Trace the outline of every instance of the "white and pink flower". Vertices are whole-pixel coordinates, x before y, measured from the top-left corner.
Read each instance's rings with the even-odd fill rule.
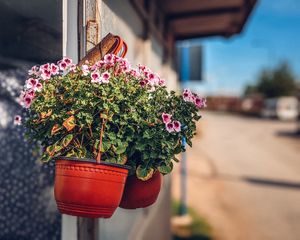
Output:
[[[100,83],[101,82],[100,77],[100,73],[97,71],[95,71],[91,73],[91,78],[92,78],[91,82],[94,83]]]
[[[138,68],[140,72],[145,72],[143,71],[147,70],[147,67],[141,64],[138,64]]]
[[[198,96],[196,96],[194,100],[194,104],[195,104],[197,108],[201,108],[206,107],[206,99],[204,98],[202,98]]]
[[[192,92],[188,89],[184,89],[183,93],[182,97],[183,96],[184,101],[191,102],[193,102],[193,96]]]
[[[21,125],[22,121],[22,117],[20,115],[16,115],[14,118],[14,125]]]
[[[33,75],[38,76],[39,74],[39,68],[37,66],[33,66],[28,72],[29,75]]]
[[[130,64],[127,59],[123,58],[122,57],[120,61],[119,59],[120,69],[124,72],[129,72],[131,71],[131,67]]]
[[[110,65],[110,64],[114,64],[116,60],[116,56],[112,54],[106,54],[104,57],[104,63]]]
[[[40,66],[40,70],[50,70],[50,63],[45,63],[47,64],[44,64]]]
[[[143,80],[139,82],[141,87],[145,87],[147,84],[147,80]]]
[[[33,78],[30,78],[26,80],[26,88],[29,89],[34,89],[36,86],[38,82],[38,80]]]
[[[173,127],[176,132],[180,132],[181,130],[181,123],[178,121],[173,121]]]
[[[27,96],[33,99],[35,96],[35,90],[33,89],[31,89],[29,90],[23,94],[23,98],[25,98]]]
[[[165,86],[166,84],[166,83],[165,79],[161,79],[160,77],[159,82],[160,87],[161,86]]]
[[[59,68],[56,64],[52,63],[50,66],[50,71],[52,75],[55,75],[59,74]]]
[[[67,69],[68,65],[65,61],[59,61],[58,65],[60,69],[60,70],[65,71]]]
[[[166,130],[170,133],[175,131],[174,126],[175,125],[171,122],[165,124]]]
[[[140,77],[140,73],[135,69],[131,69],[130,71],[130,75],[136,78]]]
[[[64,62],[68,65],[66,66],[70,66],[72,63],[72,59],[65,57],[62,59],[62,62]]]
[[[34,89],[35,91],[40,92],[43,87],[43,85],[39,82],[38,82]]]
[[[82,69],[83,76],[87,76],[90,72],[89,66],[84,64],[84,65],[81,66],[81,71]]]
[[[162,113],[162,119],[165,124],[170,123],[172,118],[172,115],[167,113]]]
[[[51,73],[50,69],[42,69],[42,72],[40,76],[42,80],[49,80],[51,77]]]
[[[69,65],[68,68],[69,71],[75,73],[77,71],[77,67],[75,63],[74,65],[73,63]]]
[[[109,83],[110,75],[111,74],[107,71],[103,73],[102,73],[100,77],[100,82],[105,83]]]
[[[33,100],[33,97],[29,96],[31,95],[26,94],[21,103],[23,107],[28,108],[30,107]]]

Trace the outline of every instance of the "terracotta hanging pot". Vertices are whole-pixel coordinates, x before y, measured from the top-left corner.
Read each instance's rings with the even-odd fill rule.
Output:
[[[121,208],[128,209],[144,208],[149,206],[153,204],[156,201],[160,191],[162,180],[162,176],[160,172],[156,171],[150,179],[146,181],[142,181],[135,176],[136,175],[128,177],[126,183],[122,198],[120,205]]]
[[[66,157],[59,157],[56,158],[54,194],[58,209],[63,214],[92,218],[107,218],[111,217],[115,210],[119,205],[123,192],[125,183],[128,173],[128,167],[121,165],[102,162],[100,164],[91,159],[82,159]]]

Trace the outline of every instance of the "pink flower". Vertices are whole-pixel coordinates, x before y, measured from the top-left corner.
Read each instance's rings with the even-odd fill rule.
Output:
[[[35,96],[35,90],[31,89],[27,91],[28,92],[23,93],[23,98],[27,97],[25,96],[29,97],[33,99]]]
[[[38,80],[33,78],[28,78],[30,79],[26,80],[26,87],[27,89],[31,89],[35,88],[38,82]]]
[[[100,77],[100,75],[98,71],[95,71],[91,73],[91,78],[92,78],[91,82],[94,83],[100,83],[101,82]]]
[[[177,132],[180,132],[181,130],[181,123],[178,121],[173,121],[174,130]]]
[[[102,60],[98,61],[95,63],[95,65],[97,68],[102,68],[105,64],[106,63]]]
[[[37,77],[39,70],[37,66],[33,66],[28,72],[29,75],[36,75]]]
[[[69,66],[68,65],[65,61],[60,61],[58,65],[59,65],[60,70],[65,71],[63,70],[67,70],[65,69]]]
[[[39,92],[42,88],[44,86],[39,82],[38,82],[34,90]]]
[[[40,78],[41,76],[42,80],[49,80],[51,77],[51,71],[47,69],[42,69],[42,72]]]
[[[69,71],[72,72],[76,72],[76,64],[70,64],[69,67]]]
[[[39,83],[38,79],[30,78],[26,81],[26,88],[31,90],[27,91],[27,93],[28,95],[28,92],[32,92],[35,93],[33,92],[38,91],[42,88],[42,84],[40,83]]]
[[[159,79],[159,85],[161,86],[165,86],[166,84],[166,83],[165,79]]]
[[[14,118],[14,125],[21,125],[22,121],[22,119],[20,115],[16,115]]]
[[[140,73],[135,69],[131,69],[130,71],[130,75],[136,78],[140,77]]]
[[[154,73],[149,72],[149,74],[147,74],[149,79],[152,80],[154,80],[156,76],[155,75]]]
[[[162,114],[162,119],[165,124],[166,124],[171,122],[172,115],[171,114],[163,113]]]
[[[192,92],[188,89],[184,89],[183,93],[183,97],[184,101],[191,102],[193,101],[193,96]]]
[[[194,101],[194,105],[195,104],[197,108],[201,108],[206,107],[206,99],[204,98],[202,98],[198,96],[196,96]]]
[[[165,124],[166,128],[166,129],[169,133],[174,132],[174,124],[171,122]]]
[[[22,104],[25,108],[29,108],[32,102],[33,98],[28,95],[25,95],[25,96],[22,103],[24,104]]]
[[[139,71],[143,71],[142,72],[146,70],[147,68],[147,67],[141,64],[138,64],[138,67]]]
[[[115,55],[111,54],[106,54],[104,57],[104,62],[107,64],[111,64],[115,63],[116,58]]]
[[[48,63],[41,65],[40,68],[42,70],[50,70],[50,64]]]
[[[109,83],[110,74],[107,70],[106,72],[102,73],[100,77],[100,81],[104,83]]]
[[[141,87],[145,87],[147,84],[146,80],[143,80],[139,82]]]
[[[56,65],[52,63],[50,66],[50,70],[52,75],[57,75],[59,72],[59,67]]]
[[[125,72],[130,72],[131,68],[130,64],[127,59],[123,58],[119,58],[122,59],[118,61],[120,65],[120,69]]]
[[[90,72],[89,67],[88,65],[82,65],[81,67],[82,73],[83,71],[83,76],[87,76]]]
[[[65,57],[62,59],[62,62],[65,62],[67,65],[68,66],[72,64],[72,59]]]

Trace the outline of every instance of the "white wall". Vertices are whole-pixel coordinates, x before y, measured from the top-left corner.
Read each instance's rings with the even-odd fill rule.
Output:
[[[163,50],[162,46],[155,38],[151,37],[145,41],[140,37],[143,35],[144,27],[140,18],[129,1],[123,0],[122,1],[116,0],[98,0],[98,8],[99,14],[96,14],[100,24],[99,39],[102,39],[106,34],[110,32],[113,34],[118,35],[124,39],[128,45],[128,50],[126,58],[132,63],[132,65],[140,63],[146,65],[161,76],[166,79],[168,87],[175,90],[179,87],[177,80],[177,75],[170,65],[170,64],[162,64]]]
[[[175,90],[178,86],[176,73],[171,68],[169,64],[163,64],[162,60],[163,56],[163,49],[161,45],[155,38],[151,37],[145,41],[140,37],[143,35],[144,27],[142,22],[130,3],[130,1],[108,0],[103,1],[99,0],[97,10],[100,12],[96,15],[100,24],[99,39],[102,39],[109,31],[113,34],[118,35],[125,40],[128,46],[127,58],[133,66],[139,63],[146,65],[161,76],[167,80],[167,86]],[[149,208],[145,209],[130,210],[118,209],[111,219],[99,219],[99,239],[104,240],[145,240],[149,239],[163,240],[167,240],[171,238],[170,231],[170,210],[171,206],[170,187],[170,179],[165,177],[160,195],[157,202]]]

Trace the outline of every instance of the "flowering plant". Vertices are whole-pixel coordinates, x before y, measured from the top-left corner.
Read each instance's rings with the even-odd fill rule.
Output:
[[[56,64],[52,63],[32,67],[25,85],[20,97],[20,102],[28,111],[28,117],[25,122],[29,137],[40,142],[43,147],[42,161],[47,161],[56,156],[69,156],[81,158],[92,158],[112,163],[125,164],[131,166],[131,174],[136,173],[137,177],[144,180],[149,179],[156,169],[165,175],[172,170],[173,160],[178,161],[174,155],[185,150],[181,143],[183,137],[191,147],[191,141],[196,129],[196,121],[200,119],[198,109],[205,106],[205,99],[199,97],[186,89],[181,97],[172,92],[167,91],[164,80],[144,66],[139,65],[137,69],[132,68],[127,60],[114,55],[108,54],[101,60],[92,65],[87,62],[84,66],[75,66],[70,58],[64,58]],[[16,116],[15,123],[20,124],[21,116]]]

